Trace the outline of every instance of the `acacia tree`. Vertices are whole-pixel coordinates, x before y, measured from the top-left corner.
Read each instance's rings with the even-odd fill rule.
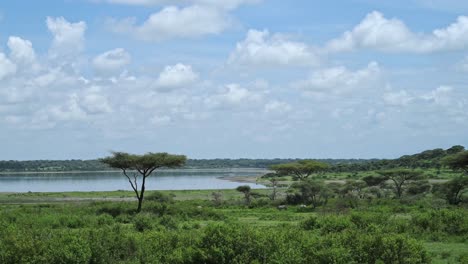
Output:
[[[402,198],[401,197],[403,193],[403,186],[407,183],[415,180],[419,180],[423,178],[423,172],[418,170],[402,169],[395,169],[391,170],[388,170],[377,172],[387,179],[391,180],[394,183],[395,187],[396,194],[398,198]]]
[[[462,202],[462,197],[468,187],[468,151],[462,151],[459,146],[460,151],[453,155],[451,155],[442,160],[443,164],[448,167],[455,171],[460,171],[465,174],[459,177],[455,178],[450,181],[445,183],[443,187],[444,192],[446,197],[450,204],[458,204]]]
[[[329,195],[329,191],[327,187],[322,183],[310,179],[306,179],[306,180],[298,182],[293,183],[288,190],[288,194],[286,198],[287,202],[293,204],[298,203],[302,203],[306,205],[311,205],[315,208],[319,206],[327,203]]]
[[[238,191],[243,193],[244,195],[245,202],[249,205],[251,201],[252,192],[251,191],[251,187],[247,185],[242,185],[244,186],[239,186],[235,189]]]
[[[279,164],[274,165],[270,166],[270,169],[275,171],[277,175],[292,175],[295,180],[299,180],[303,181],[313,174],[324,171],[329,167],[327,164],[313,160],[301,160],[301,161],[289,163]]]
[[[447,157],[443,159],[442,163],[453,170],[457,171],[461,171],[465,173],[466,174],[468,174],[468,151],[464,151],[453,155],[447,156]]]
[[[142,155],[138,155],[121,152],[113,152],[111,156],[100,159],[101,162],[106,164],[113,168],[116,168],[121,170],[128,180],[138,200],[137,212],[141,211],[145,190],[146,179],[159,168],[173,168],[182,166],[186,160],[186,156],[182,155],[174,155],[166,153],[149,153]],[[138,179],[141,178],[141,185],[138,184]]]

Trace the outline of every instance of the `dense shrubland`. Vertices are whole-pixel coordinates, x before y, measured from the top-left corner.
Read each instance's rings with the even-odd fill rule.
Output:
[[[175,201],[173,195],[152,192],[148,197],[147,203],[140,214],[135,213],[133,202],[102,202],[67,204],[3,205],[0,209],[0,263],[428,263],[433,259],[442,259],[442,255],[436,255],[427,249],[426,243],[468,244],[468,212],[465,208],[444,203],[440,206],[432,204],[432,198],[424,197],[408,200],[383,198],[370,200],[358,199],[355,207],[349,205],[346,196],[332,198],[315,208],[290,205],[287,210],[277,210],[277,205],[283,204],[286,193],[282,192],[279,199],[273,200],[261,195],[246,204],[243,192],[234,198],[220,200],[197,200]],[[467,257],[464,253],[447,251],[443,256],[454,261]]]

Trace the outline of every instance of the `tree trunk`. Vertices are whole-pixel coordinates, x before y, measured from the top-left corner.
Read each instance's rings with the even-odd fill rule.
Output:
[[[142,205],[143,199],[142,195],[141,197],[138,197],[138,204],[137,213],[141,212]]]
[[[143,178],[141,186],[140,194],[138,198],[138,204],[137,213],[141,212],[142,204],[144,197],[145,187],[146,177],[149,175],[143,174]]]

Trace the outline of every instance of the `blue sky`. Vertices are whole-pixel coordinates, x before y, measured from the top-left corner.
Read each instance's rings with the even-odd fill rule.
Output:
[[[138,153],[162,151],[185,154],[192,158],[263,158],[286,157],[311,158],[390,158],[438,147],[447,148],[456,144],[468,146],[468,4],[454,0],[373,1],[369,0],[332,1],[202,0],[64,0],[34,1],[16,0],[0,2],[0,139],[2,143],[0,159],[85,159],[101,157],[114,150]]]

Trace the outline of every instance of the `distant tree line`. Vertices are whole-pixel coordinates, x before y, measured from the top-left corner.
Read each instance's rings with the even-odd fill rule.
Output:
[[[439,170],[443,167],[442,160],[448,156],[465,151],[463,146],[457,145],[445,150],[440,148],[424,151],[420,153],[412,155],[406,155],[396,159],[315,159],[315,161],[325,163],[329,165],[327,172],[349,172],[370,171],[386,169],[403,168],[437,169]],[[97,160],[43,160],[21,161],[10,160],[8,161],[0,161],[0,171],[6,172],[11,171],[23,172],[34,171],[65,171],[90,171],[113,170],[108,166],[100,162]],[[300,162],[307,159],[244,159],[188,159],[184,168],[269,168],[273,165],[287,163]]]
[[[440,171],[443,167],[443,160],[449,156],[466,151],[464,147],[459,144],[445,150],[440,148],[423,151],[423,152],[411,155],[405,155],[395,159],[391,159],[371,160],[367,162],[349,163],[341,163],[335,164],[328,170],[331,172],[349,172],[372,171],[400,168],[417,169],[415,168],[424,169],[435,169]]]
[[[116,170],[97,160],[43,160],[21,161],[10,160],[8,161],[0,161],[0,171],[7,172],[18,172],[39,171],[50,172],[65,171],[93,171]],[[188,159],[184,167],[185,168],[267,168],[275,164],[301,161],[303,159]],[[320,159],[317,160],[331,165],[342,164],[366,163],[374,160],[354,159]]]

